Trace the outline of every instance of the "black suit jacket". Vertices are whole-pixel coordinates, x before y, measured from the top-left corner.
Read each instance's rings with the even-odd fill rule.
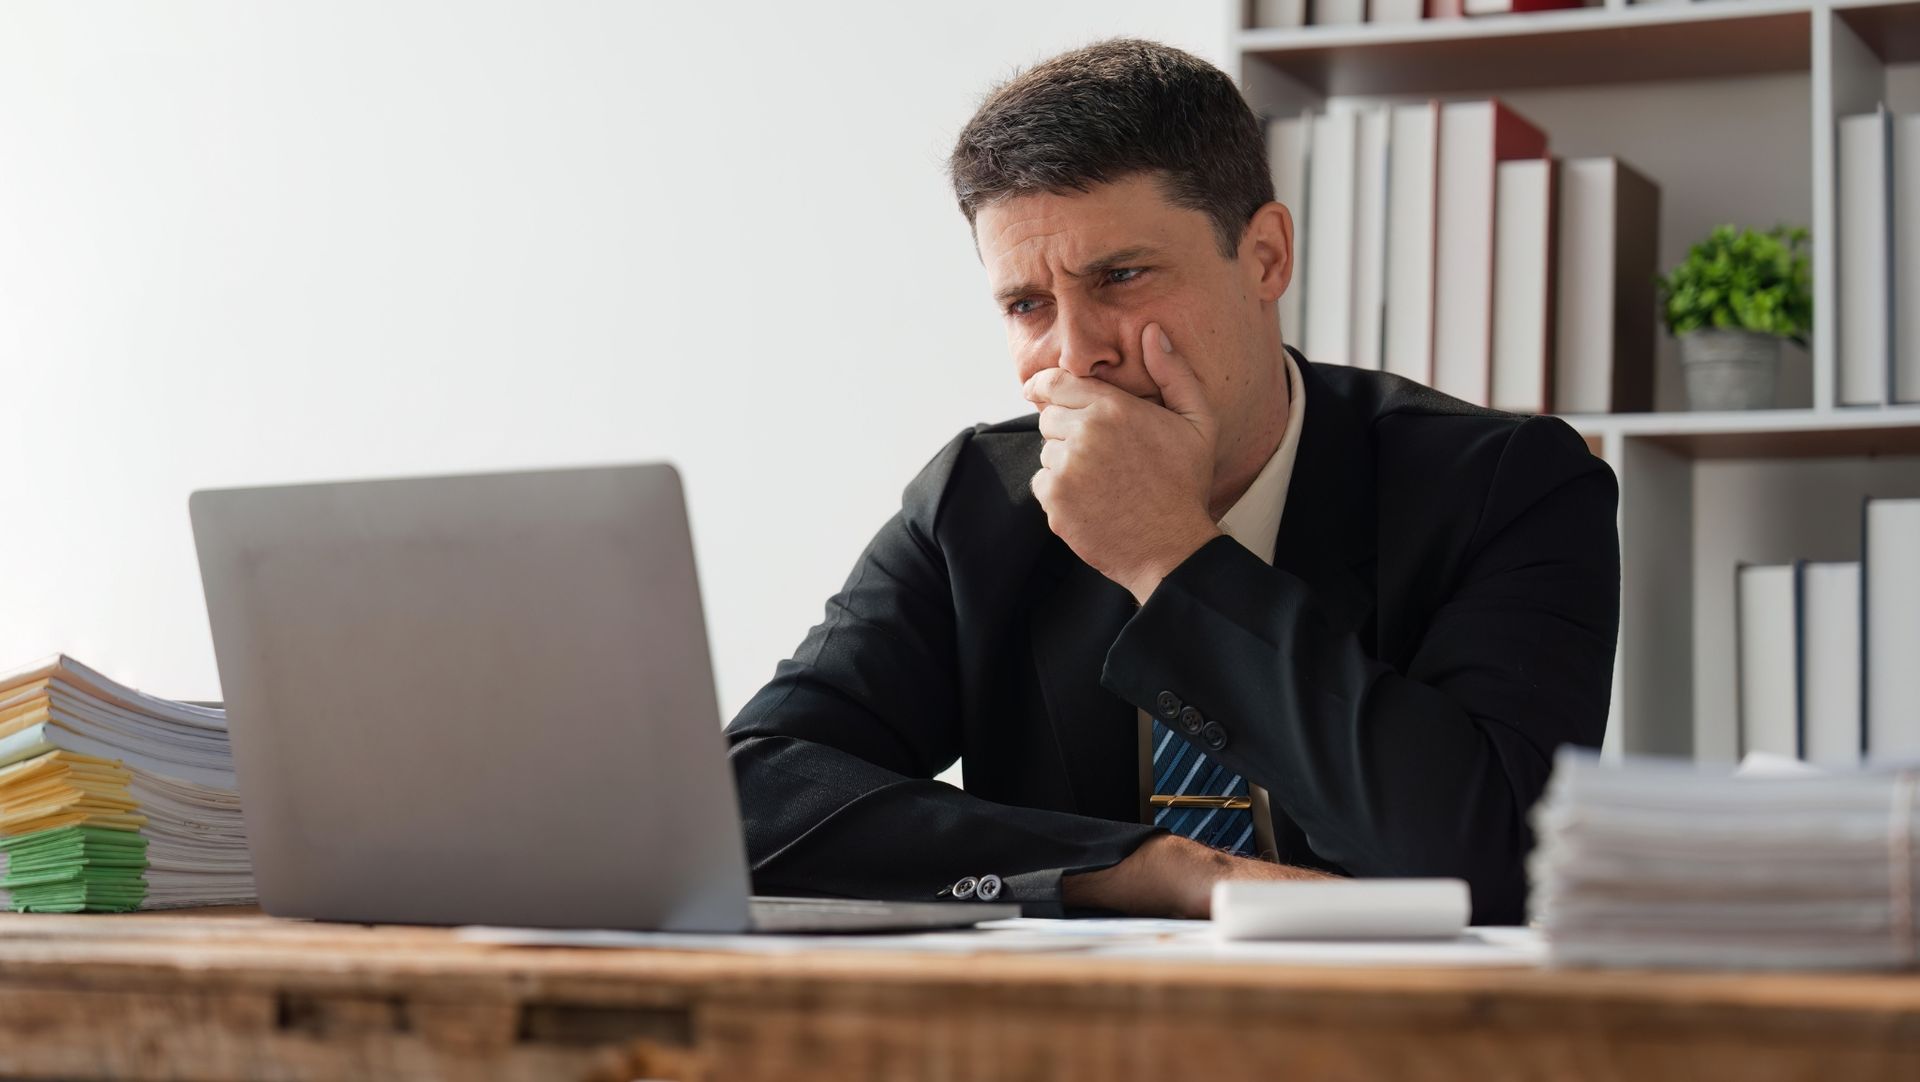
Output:
[[[962,876],[996,874],[1029,914],[1058,914],[1061,875],[1113,865],[1158,830],[1140,823],[1137,710],[1189,703],[1224,729],[1225,746],[1209,754],[1271,793],[1280,860],[1360,876],[1460,876],[1471,884],[1476,922],[1517,923],[1524,918],[1528,812],[1541,792],[1558,744],[1599,745],[1606,720],[1618,621],[1619,563],[1614,475],[1564,422],[1484,411],[1391,375],[1308,363],[1295,354],[1307,393],[1303,428],[1273,567],[1225,536],[1204,545],[1162,582],[1144,606],[1082,562],[1051,531],[1029,487],[1041,444],[1034,415],[960,433],[922,470],[800,647],[727,728],[756,891],[930,900]],[[963,756],[966,791],[930,779]]]

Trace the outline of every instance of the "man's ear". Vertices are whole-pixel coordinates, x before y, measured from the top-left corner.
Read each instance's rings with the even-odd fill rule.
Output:
[[[1289,288],[1294,268],[1293,247],[1294,227],[1290,209],[1278,202],[1268,202],[1255,212],[1243,233],[1240,259],[1251,277],[1256,296],[1263,302],[1275,302]]]

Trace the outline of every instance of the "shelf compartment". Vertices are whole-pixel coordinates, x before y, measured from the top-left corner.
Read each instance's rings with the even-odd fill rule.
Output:
[[[1832,6],[1835,13],[1878,57],[1882,63],[1893,64],[1920,61],[1920,2],[1904,2],[1890,3],[1874,0],[1859,2],[1835,1]]]

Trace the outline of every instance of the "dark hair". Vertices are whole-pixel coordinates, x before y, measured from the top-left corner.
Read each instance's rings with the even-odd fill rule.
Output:
[[[1210,216],[1223,254],[1231,258],[1254,211],[1275,198],[1261,124],[1229,76],[1211,64],[1176,48],[1138,39],[1112,39],[1056,56],[993,88],[961,132],[948,164],[959,206],[971,226],[980,208],[1013,196],[1081,190],[1141,173],[1157,173],[1170,203]]]

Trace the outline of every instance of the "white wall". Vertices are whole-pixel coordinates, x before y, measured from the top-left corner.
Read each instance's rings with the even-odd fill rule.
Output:
[[[196,487],[673,458],[687,476],[723,706],[730,717],[797,642],[914,472],[959,427],[1023,412],[983,275],[942,177],[943,155],[986,85],[1043,56],[1110,34],[1149,36],[1225,62],[1228,13],[1221,0],[747,2],[254,2],[84,3],[14,0],[0,7],[0,496],[0,670],[63,650],[154,692],[188,698],[218,695],[184,502]]]

